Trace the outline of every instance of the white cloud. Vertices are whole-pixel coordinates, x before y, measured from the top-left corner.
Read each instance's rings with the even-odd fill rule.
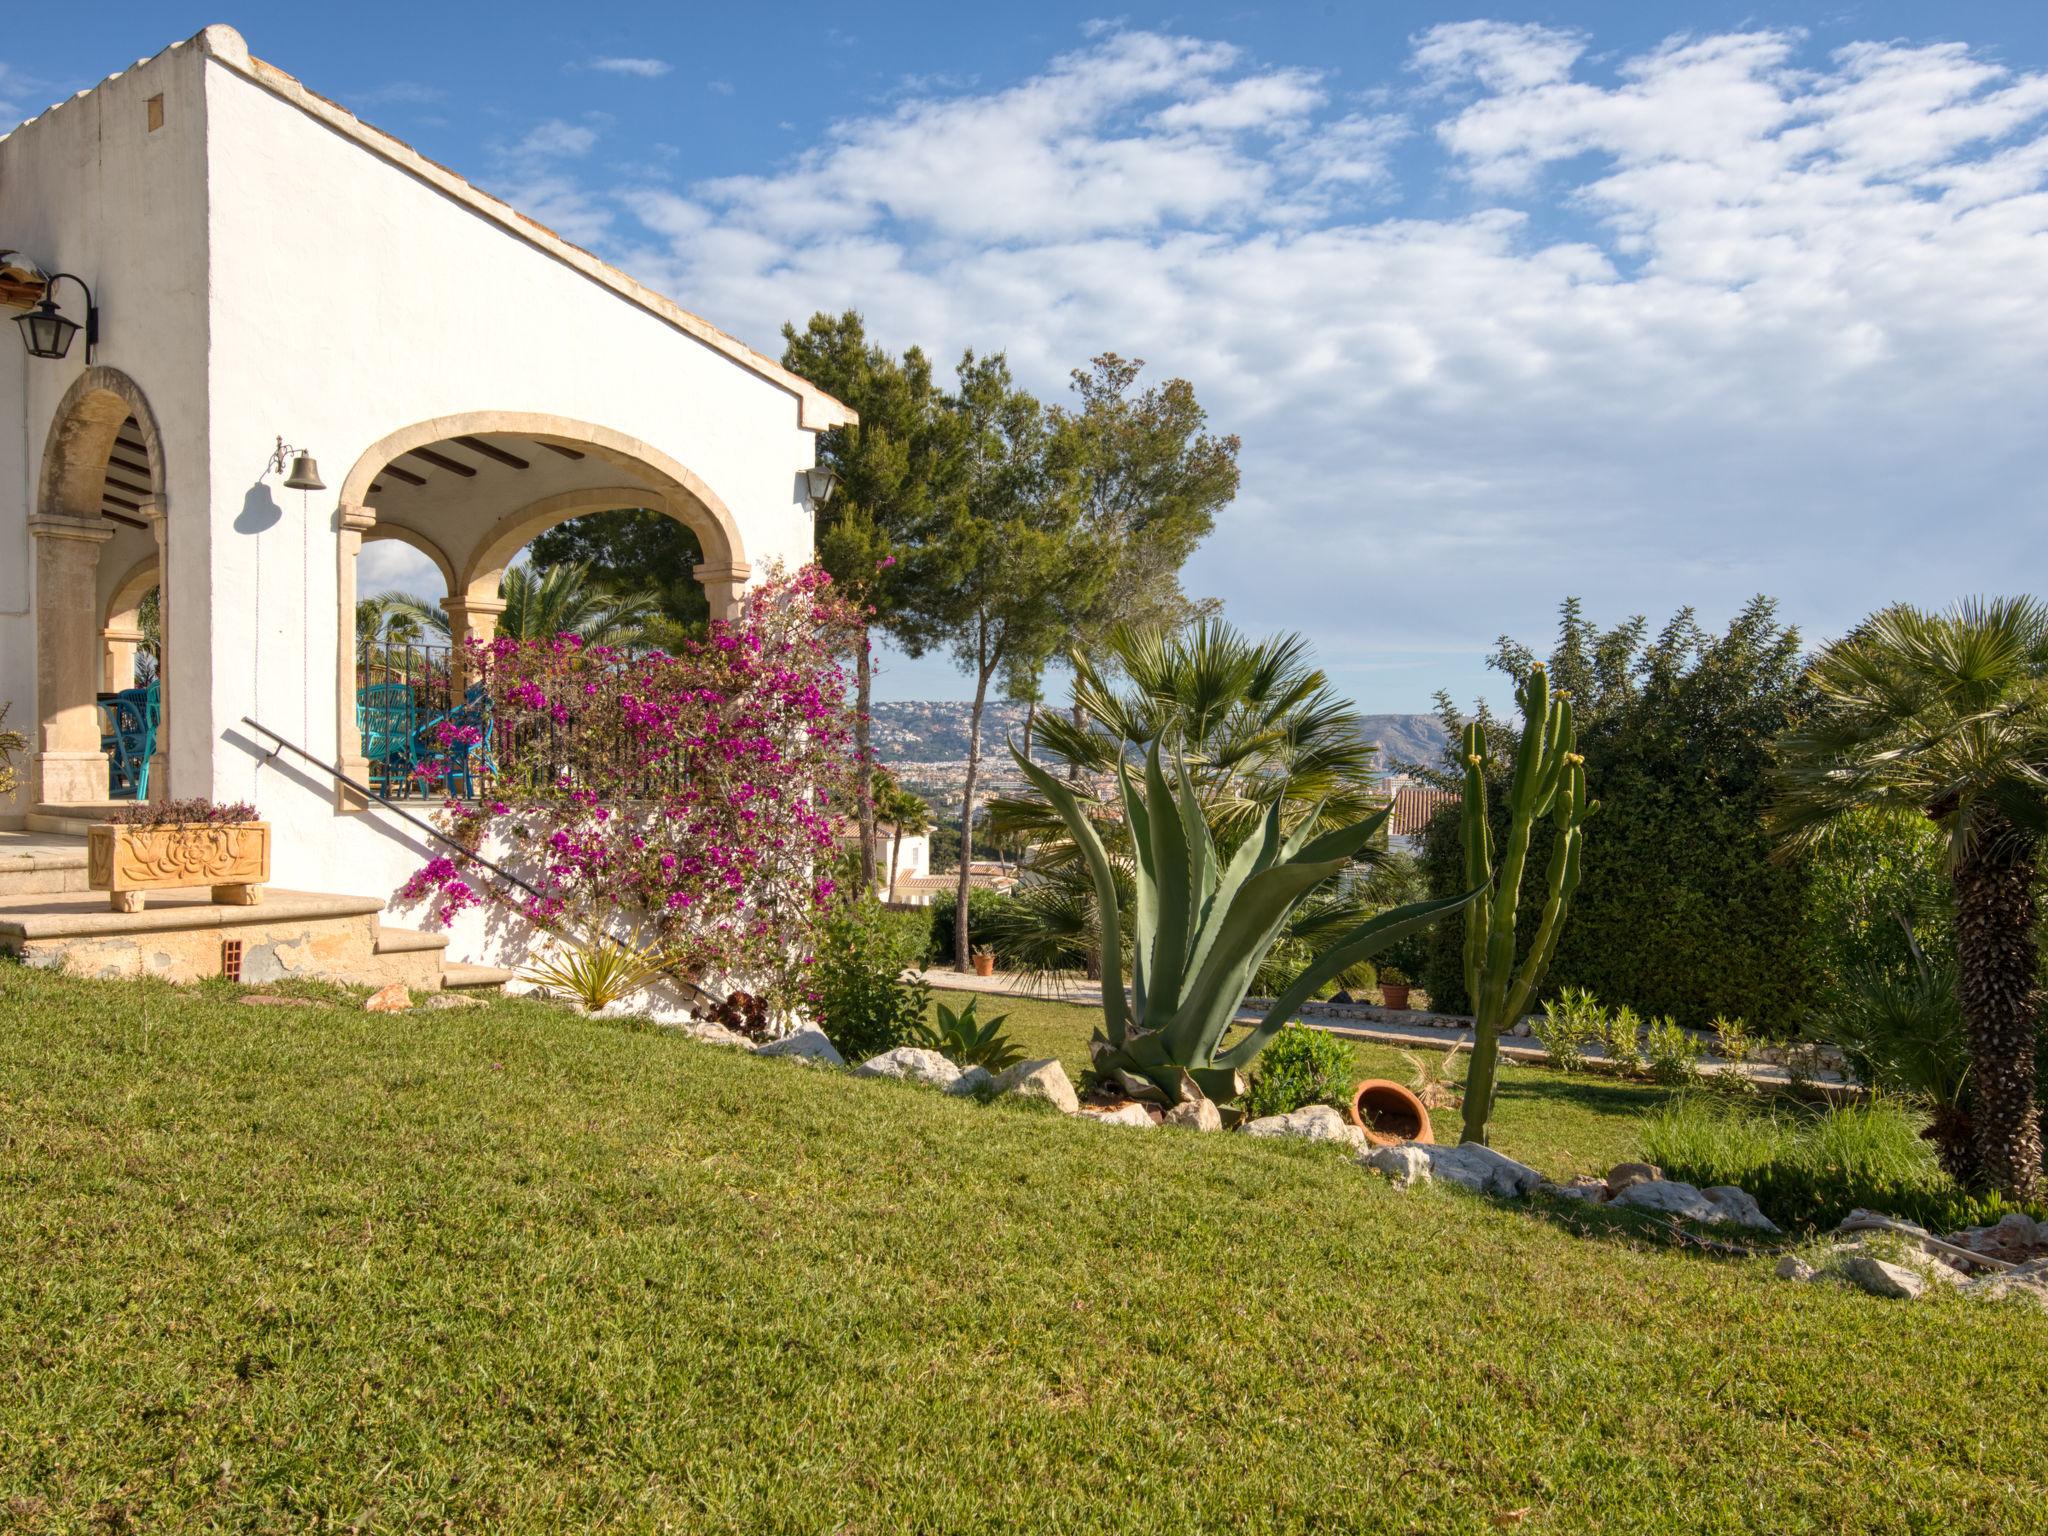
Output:
[[[591,60],[586,67],[595,71],[648,79],[658,78],[671,72],[673,66],[669,62],[657,58],[641,57],[599,57]]]
[[[588,124],[572,124],[560,119],[549,119],[534,126],[509,152],[516,158],[548,159],[584,156],[597,143],[599,135],[596,128]]]
[[[814,309],[860,308],[888,344],[1007,349],[1023,377],[1056,396],[1073,364],[1112,348],[1193,380],[1219,428],[1244,434],[1245,491],[1190,575],[1251,627],[1306,627],[1333,657],[1462,651],[1463,670],[1433,654],[1369,674],[1367,707],[1412,707],[1438,682],[1478,687],[1478,656],[1500,630],[1540,637],[1560,596],[1579,591],[1603,618],[1697,602],[1711,617],[1763,589],[1822,634],[1897,596],[1933,601],[2014,582],[2048,556],[2039,505],[2045,454],[2034,403],[2048,391],[2048,76],[2020,72],[1969,46],[1863,43],[1822,55],[1788,32],[1756,31],[1682,37],[1630,57],[1593,57],[1594,40],[1540,28],[1466,22],[1415,39],[1405,117],[1351,112],[1310,72],[1264,64],[1223,43],[1108,28],[1019,85],[979,93],[931,92],[834,125],[822,145],[775,171],[665,192],[618,188],[610,249],[650,281],[759,344]]]

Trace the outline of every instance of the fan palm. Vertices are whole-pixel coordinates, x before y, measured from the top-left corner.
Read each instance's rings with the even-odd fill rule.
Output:
[[[1285,829],[1313,833],[1361,821],[1383,802],[1373,780],[1373,750],[1352,707],[1336,695],[1297,634],[1255,642],[1227,623],[1206,621],[1179,631],[1119,628],[1095,654],[1072,653],[1074,713],[1039,717],[1037,761],[1073,784],[1106,850],[1121,902],[1133,899],[1133,862],[1114,773],[1127,756],[1163,742],[1182,765],[1212,836],[1225,855],[1259,829],[1277,801]],[[1059,811],[1043,797],[996,797],[989,806],[993,833],[1028,843],[1027,875],[993,925],[997,942],[1023,967],[1044,972],[1092,967],[1099,954],[1096,889]],[[1314,948],[1317,940],[1355,925],[1369,908],[1349,892],[1326,892],[1290,911],[1279,937],[1284,952]]]
[[[1808,671],[1818,701],[1810,718],[1778,745],[1777,829],[1793,844],[1811,842],[1847,813],[1863,809],[1924,815],[1944,831],[1957,953],[1957,995],[1970,1053],[1970,1111],[1977,1176],[2017,1202],[2042,1194],[2042,1141],[2035,1100],[2037,1018],[2034,884],[2042,837],[2048,825],[2048,605],[2025,598],[1967,602],[1937,614],[1898,605],[1876,613],[1854,633],[1824,651]]]
[[[651,597],[640,595],[619,596],[594,583],[587,563],[568,563],[539,569],[527,564],[507,569],[500,585],[500,595],[507,605],[496,626],[497,636],[521,640],[550,639],[561,634],[573,634],[592,644],[620,645],[636,642],[657,613]],[[419,595],[385,592],[365,601],[388,604],[387,624],[406,620],[446,641],[450,633],[449,617],[439,604]]]

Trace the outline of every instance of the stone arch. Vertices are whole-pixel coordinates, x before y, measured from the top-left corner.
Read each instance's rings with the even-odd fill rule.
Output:
[[[103,626],[133,627],[140,605],[150,589],[160,584],[159,559],[153,554],[135,563],[115,586],[102,616]]]
[[[474,599],[496,599],[505,570],[520,550],[545,531],[577,517],[601,512],[642,507],[669,513],[698,533],[701,545],[705,538],[695,519],[677,513],[670,497],[643,485],[577,489],[543,498],[502,517],[478,544],[462,574],[461,586],[454,591]],[[718,563],[708,548],[698,577],[708,583],[716,578],[705,569]]]
[[[133,419],[145,451],[148,486],[140,509],[154,529],[159,567],[167,570],[165,468],[160,427],[144,392],[132,378],[117,369],[91,365],[68,386],[52,417],[40,465],[36,503],[29,524],[35,547],[34,597],[37,635],[37,751],[32,761],[33,798],[40,803],[88,803],[105,799],[109,791],[96,698],[104,681],[119,679],[119,659],[110,660],[98,599],[97,561],[112,532],[101,514],[110,459],[124,425]],[[175,705],[166,668],[164,705],[150,777],[152,795],[167,794],[168,734]],[[170,596],[166,589],[161,604],[167,662]]]
[[[436,542],[420,531],[398,523],[378,521],[362,533],[364,543],[385,539],[403,543],[421,553],[432,561],[442,578],[446,595],[453,597],[461,592],[454,563]]]
[[[68,388],[52,420],[42,460],[37,511],[97,523],[107,463],[122,425],[133,416],[147,449],[150,494],[158,512],[162,512],[165,482],[161,435],[153,412],[140,386],[119,370],[97,365],[86,369]]]
[[[745,563],[744,545],[736,521],[722,499],[703,480],[671,456],[641,440],[608,428],[547,413],[483,410],[435,418],[400,429],[368,447],[345,476],[339,498],[343,510],[369,507],[370,487],[377,473],[399,455],[443,440],[468,435],[502,434],[527,437],[593,452],[657,491],[667,491],[666,509],[697,532],[707,565],[722,566]]]
[[[114,587],[101,618],[101,690],[111,693],[135,686],[138,649],[146,639],[141,623],[140,607],[150,590],[160,585],[160,561],[154,553],[135,563]]]

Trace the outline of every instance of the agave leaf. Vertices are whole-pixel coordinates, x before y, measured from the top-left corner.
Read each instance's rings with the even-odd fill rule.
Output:
[[[1177,801],[1183,834],[1190,851],[1191,865],[1191,914],[1198,916],[1214,893],[1219,879],[1218,860],[1214,839],[1201,806],[1193,791],[1192,782],[1185,761],[1178,761]]]
[[[1123,1056],[1137,1066],[1149,1070],[1166,1064],[1168,1057],[1164,1033],[1155,1029],[1140,1029],[1134,1025],[1127,1033]]]
[[[1338,873],[1346,861],[1340,858],[1318,863],[1294,860],[1251,876],[1232,903],[1214,919],[1219,929],[1185,1002],[1166,1026],[1174,1060],[1204,1065],[1242,1003],[1251,978],[1294,904],[1316,885]]]
[[[1100,839],[1073,792],[1068,786],[1011,746],[1011,755],[1025,776],[1060,813],[1088,865],[1096,888],[1099,928],[1105,974],[1102,1001],[1107,1037],[1113,1042],[1122,1042],[1126,1026],[1126,1004],[1122,983],[1121,940],[1118,899],[1113,874]]]
[[[1233,1067],[1197,1067],[1187,1074],[1200,1095],[1221,1106],[1240,1098],[1246,1088],[1246,1081],[1242,1074]]]
[[[1173,814],[1173,799],[1162,769],[1159,745],[1156,738],[1148,751],[1145,765],[1146,795],[1153,868],[1157,881],[1157,927],[1149,976],[1149,1015],[1170,1016],[1179,1006],[1186,974],[1192,913],[1192,853],[1180,818]]]
[[[1166,1089],[1148,1077],[1130,1069],[1124,1068],[1113,1068],[1106,1076],[1120,1087],[1130,1099],[1147,1103],[1170,1104]]]
[[[1116,771],[1135,858],[1135,925],[1132,969],[1135,1016],[1141,1020],[1149,1015],[1149,979],[1159,920],[1158,892],[1152,854],[1149,810],[1132,780],[1126,764],[1120,758]]]
[[[1276,1000],[1257,1027],[1216,1059],[1222,1065],[1248,1067],[1271,1036],[1286,1023],[1315,990],[1359,962],[1369,958],[1400,939],[1465,906],[1484,893],[1482,886],[1459,896],[1406,904],[1375,916],[1323,951]]]

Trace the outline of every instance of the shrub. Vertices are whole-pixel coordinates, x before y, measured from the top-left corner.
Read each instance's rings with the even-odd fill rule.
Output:
[[[1252,1073],[1242,1105],[1248,1118],[1288,1113],[1311,1104],[1321,1103],[1344,1109],[1357,1080],[1352,1048],[1343,1038],[1295,1022],[1284,1026],[1267,1045]]]
[[[1644,1064],[1641,1042],[1642,1020],[1633,1008],[1623,1003],[1607,1016],[1604,1028],[1604,1045],[1610,1061],[1624,1074],[1640,1073]]]
[[[134,802],[116,813],[113,818],[119,824],[136,827],[152,827],[183,824],[233,824],[257,821],[259,817],[254,807],[244,802],[218,803],[202,798]]]
[[[1585,1064],[1584,1048],[1603,1039],[1607,1025],[1606,1011],[1586,989],[1567,987],[1544,1005],[1543,1015],[1531,1027],[1557,1070],[1572,1073]]]
[[[825,1035],[849,1062],[860,1063],[875,1055],[918,1040],[923,1030],[929,990],[921,981],[904,981],[903,972],[918,963],[914,930],[891,922],[877,903],[862,899],[837,908],[827,923],[812,974],[807,1008]]]
[[[558,939],[551,945],[547,958],[522,968],[521,979],[576,1002],[588,1012],[596,1012],[653,984],[665,971],[664,959],[656,952],[601,934],[588,938]]]
[[[951,968],[955,959],[955,935],[957,924],[957,906],[951,895],[942,895],[927,909],[929,925],[925,953],[928,965]],[[1001,918],[1008,908],[1009,899],[1002,892],[979,887],[969,889],[969,930],[977,948],[983,947],[998,933]],[[994,946],[1000,968],[1006,968],[1011,955],[999,942]]]
[[[1650,1075],[1656,1082],[1680,1088],[1696,1081],[1700,1075],[1698,1064],[1703,1048],[1699,1040],[1666,1015],[1653,1020],[1646,1031],[1645,1047]]]
[[[1827,1110],[1761,1109],[1701,1094],[1685,1094],[1644,1118],[1641,1135],[1641,1154],[1672,1178],[1704,1187],[1733,1183],[1750,1193],[1773,1220],[1789,1227],[1832,1227],[1856,1207],[1868,1207],[1943,1230],[1995,1219],[2000,1209],[1996,1200],[1969,1195],[1947,1177],[1921,1131],[1921,1118],[1889,1098]]]
[[[10,704],[0,704],[0,795],[12,794],[18,787],[18,775],[13,759],[27,748],[26,739],[21,732],[5,728],[5,722]]]

